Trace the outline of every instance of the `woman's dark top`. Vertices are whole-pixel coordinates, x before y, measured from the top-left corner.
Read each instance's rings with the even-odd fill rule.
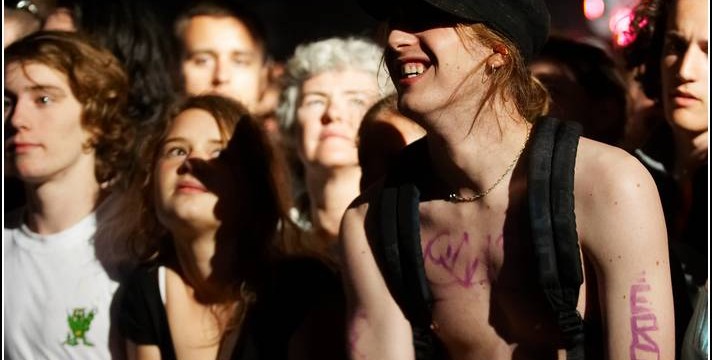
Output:
[[[257,301],[249,310],[232,358],[236,360],[276,359],[286,359],[290,339],[304,323],[308,316],[319,313],[329,318],[323,325],[329,327],[319,332],[336,334],[333,336],[341,344],[335,345],[343,349],[343,308],[344,301],[339,278],[334,272],[317,260],[305,258],[282,259],[273,266],[271,274],[265,278],[264,290],[257,294]],[[139,345],[158,345],[163,360],[176,359],[164,306],[160,294],[158,282],[158,269],[161,264],[152,264],[138,268],[122,286],[121,294],[122,298],[119,325],[123,335]],[[305,344],[305,346],[319,346],[319,344]]]

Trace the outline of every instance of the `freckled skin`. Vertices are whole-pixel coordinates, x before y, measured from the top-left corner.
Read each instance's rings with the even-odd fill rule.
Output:
[[[558,346],[557,323],[546,315],[549,311],[534,277],[529,223],[524,215],[526,194],[525,183],[514,179],[508,192],[487,197],[484,202],[459,206],[443,201],[427,201],[420,204],[421,238],[426,274],[434,296],[433,319],[439,327],[437,334],[452,359],[512,359],[517,357],[565,360],[565,354]],[[672,302],[667,264],[655,265],[667,256],[662,212],[652,183],[628,182],[628,187],[612,198],[599,190],[601,171],[612,168],[605,156],[600,161],[600,167],[577,169],[576,219],[584,265],[585,281],[581,289],[578,308],[584,317],[603,329],[603,343],[590,346],[587,351],[599,351],[588,358],[629,359],[635,334],[645,334],[656,344],[661,358],[672,358]],[[361,288],[357,300],[369,320],[353,319],[369,329],[360,331],[358,352],[369,359],[411,358],[412,338],[407,321],[387,290],[371,251],[378,240],[372,218],[366,217],[369,200],[364,200],[363,205],[348,210],[343,221],[347,289]],[[632,332],[629,290],[644,269],[651,288],[644,296],[655,300],[650,311],[656,318],[658,331],[647,331],[644,326]],[[589,281],[594,271],[611,271],[612,278],[595,274],[597,281]],[[488,247],[492,240],[502,235],[501,246]],[[624,160],[618,169],[629,169],[631,164]],[[371,299],[372,287],[382,289]],[[374,193],[366,192],[365,199],[373,199]],[[641,338],[637,342],[650,345],[650,341]],[[522,176],[522,171],[515,171],[514,177]],[[385,343],[378,342],[383,338],[393,339]],[[607,355],[602,353],[607,346],[611,347]],[[584,157],[593,154],[583,149]],[[611,173],[609,179],[613,179],[619,174]],[[473,271],[475,259],[479,264]]]
[[[425,269],[435,300],[432,309],[433,321],[440,326],[436,335],[452,360],[488,359],[499,360],[526,359],[565,359],[556,324],[537,284],[526,200],[526,167],[528,154],[526,150],[510,176],[489,194],[475,202],[451,203],[433,194],[419,206],[421,247],[424,251]],[[622,298],[638,280],[641,271],[646,271],[646,297],[655,300],[650,306],[659,330],[649,332],[643,327],[635,327],[657,344],[661,360],[674,358],[674,339],[669,270],[655,266],[655,260],[668,259],[664,220],[656,188],[649,174],[637,160],[622,150],[582,138],[577,149],[574,188],[576,228],[581,248],[585,277],[577,307],[584,317],[603,336],[587,346],[587,359],[629,359],[631,346],[635,340],[632,333],[630,300]],[[398,78],[399,107],[426,129],[427,154],[412,160],[432,165],[434,193],[460,189],[461,195],[471,195],[492,185],[500,171],[521,147],[528,129],[513,117],[521,116],[503,100],[494,100],[480,114],[474,104],[484,95],[483,74],[489,65],[499,65],[504,59],[490,47],[474,41],[465,45],[453,27],[434,27],[411,31],[395,28],[389,32],[387,60],[391,75],[400,74],[397,56],[427,58],[432,66],[416,78]],[[375,255],[371,252],[381,240],[373,211],[380,187],[375,186],[358,198],[344,216],[341,231],[342,255],[346,290],[352,312],[364,310],[367,318],[349,317],[362,328],[358,352],[352,351],[352,358],[387,359],[414,359],[412,329],[387,287]],[[502,247],[488,247],[492,238],[503,237]],[[415,181],[429,181],[417,172]],[[433,241],[446,232],[450,237]]]

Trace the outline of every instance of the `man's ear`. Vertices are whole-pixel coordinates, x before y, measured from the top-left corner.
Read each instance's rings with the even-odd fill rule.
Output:
[[[492,48],[493,53],[487,58],[487,67],[491,69],[495,70],[504,65],[509,61],[509,51],[507,47],[503,44],[495,44]]]

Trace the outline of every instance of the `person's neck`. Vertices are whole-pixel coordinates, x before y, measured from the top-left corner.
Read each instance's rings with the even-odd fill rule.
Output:
[[[673,135],[675,143],[675,159],[674,166],[672,170],[673,177],[679,181],[691,178],[700,166],[706,162],[708,158],[708,131],[700,132],[692,132],[680,129],[673,128]]]
[[[220,303],[231,299],[234,294],[229,289],[233,281],[238,275],[231,271],[232,266],[220,266],[220,260],[215,257],[221,254],[216,252],[218,231],[214,229],[183,229],[171,233],[176,247],[176,254],[180,270],[185,280],[193,289],[195,298],[200,302],[206,304]],[[224,256],[232,256],[232,251],[226,248],[220,250],[225,252]],[[234,237],[226,240],[227,242],[234,241]]]
[[[443,182],[447,192],[467,197],[483,193],[496,184],[492,191],[505,187],[496,183],[504,175],[501,183],[506,183],[513,170],[507,174],[508,167],[517,159],[526,143],[532,125],[516,112],[510,102],[496,107],[485,106],[478,115],[473,111],[444,111],[438,114],[436,119],[426,119],[426,123],[435,124],[428,127],[428,147],[433,169]]]
[[[307,190],[309,195],[311,220],[314,232],[329,241],[336,241],[338,234],[341,219],[348,206],[360,194],[359,185],[361,174],[361,168],[358,165],[325,170],[307,168],[306,173]]]
[[[26,216],[25,221],[30,230],[43,235],[57,233],[67,229],[76,224],[95,210],[96,206],[100,203],[102,194],[99,184],[94,175],[92,165],[90,174],[80,171],[69,171],[49,181],[38,184],[26,183],[25,188],[27,196]]]
[[[215,238],[216,234],[216,230],[206,230],[204,231],[187,231],[175,232],[172,234],[176,243],[178,259],[181,267],[187,270],[186,273],[190,274],[188,278],[196,276],[199,278],[189,279],[191,283],[196,282],[205,283],[207,279],[213,275],[212,259],[215,254],[216,242]],[[181,245],[184,248],[180,249]]]

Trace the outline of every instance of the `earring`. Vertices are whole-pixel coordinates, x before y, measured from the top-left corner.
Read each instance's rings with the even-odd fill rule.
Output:
[[[493,50],[494,52],[502,55],[507,56],[509,52],[507,47],[503,44],[499,43],[493,46]]]
[[[488,64],[486,65],[486,69],[482,74],[482,84],[486,83],[486,82],[491,76],[495,75],[496,72],[498,68],[495,67],[494,64]]]

